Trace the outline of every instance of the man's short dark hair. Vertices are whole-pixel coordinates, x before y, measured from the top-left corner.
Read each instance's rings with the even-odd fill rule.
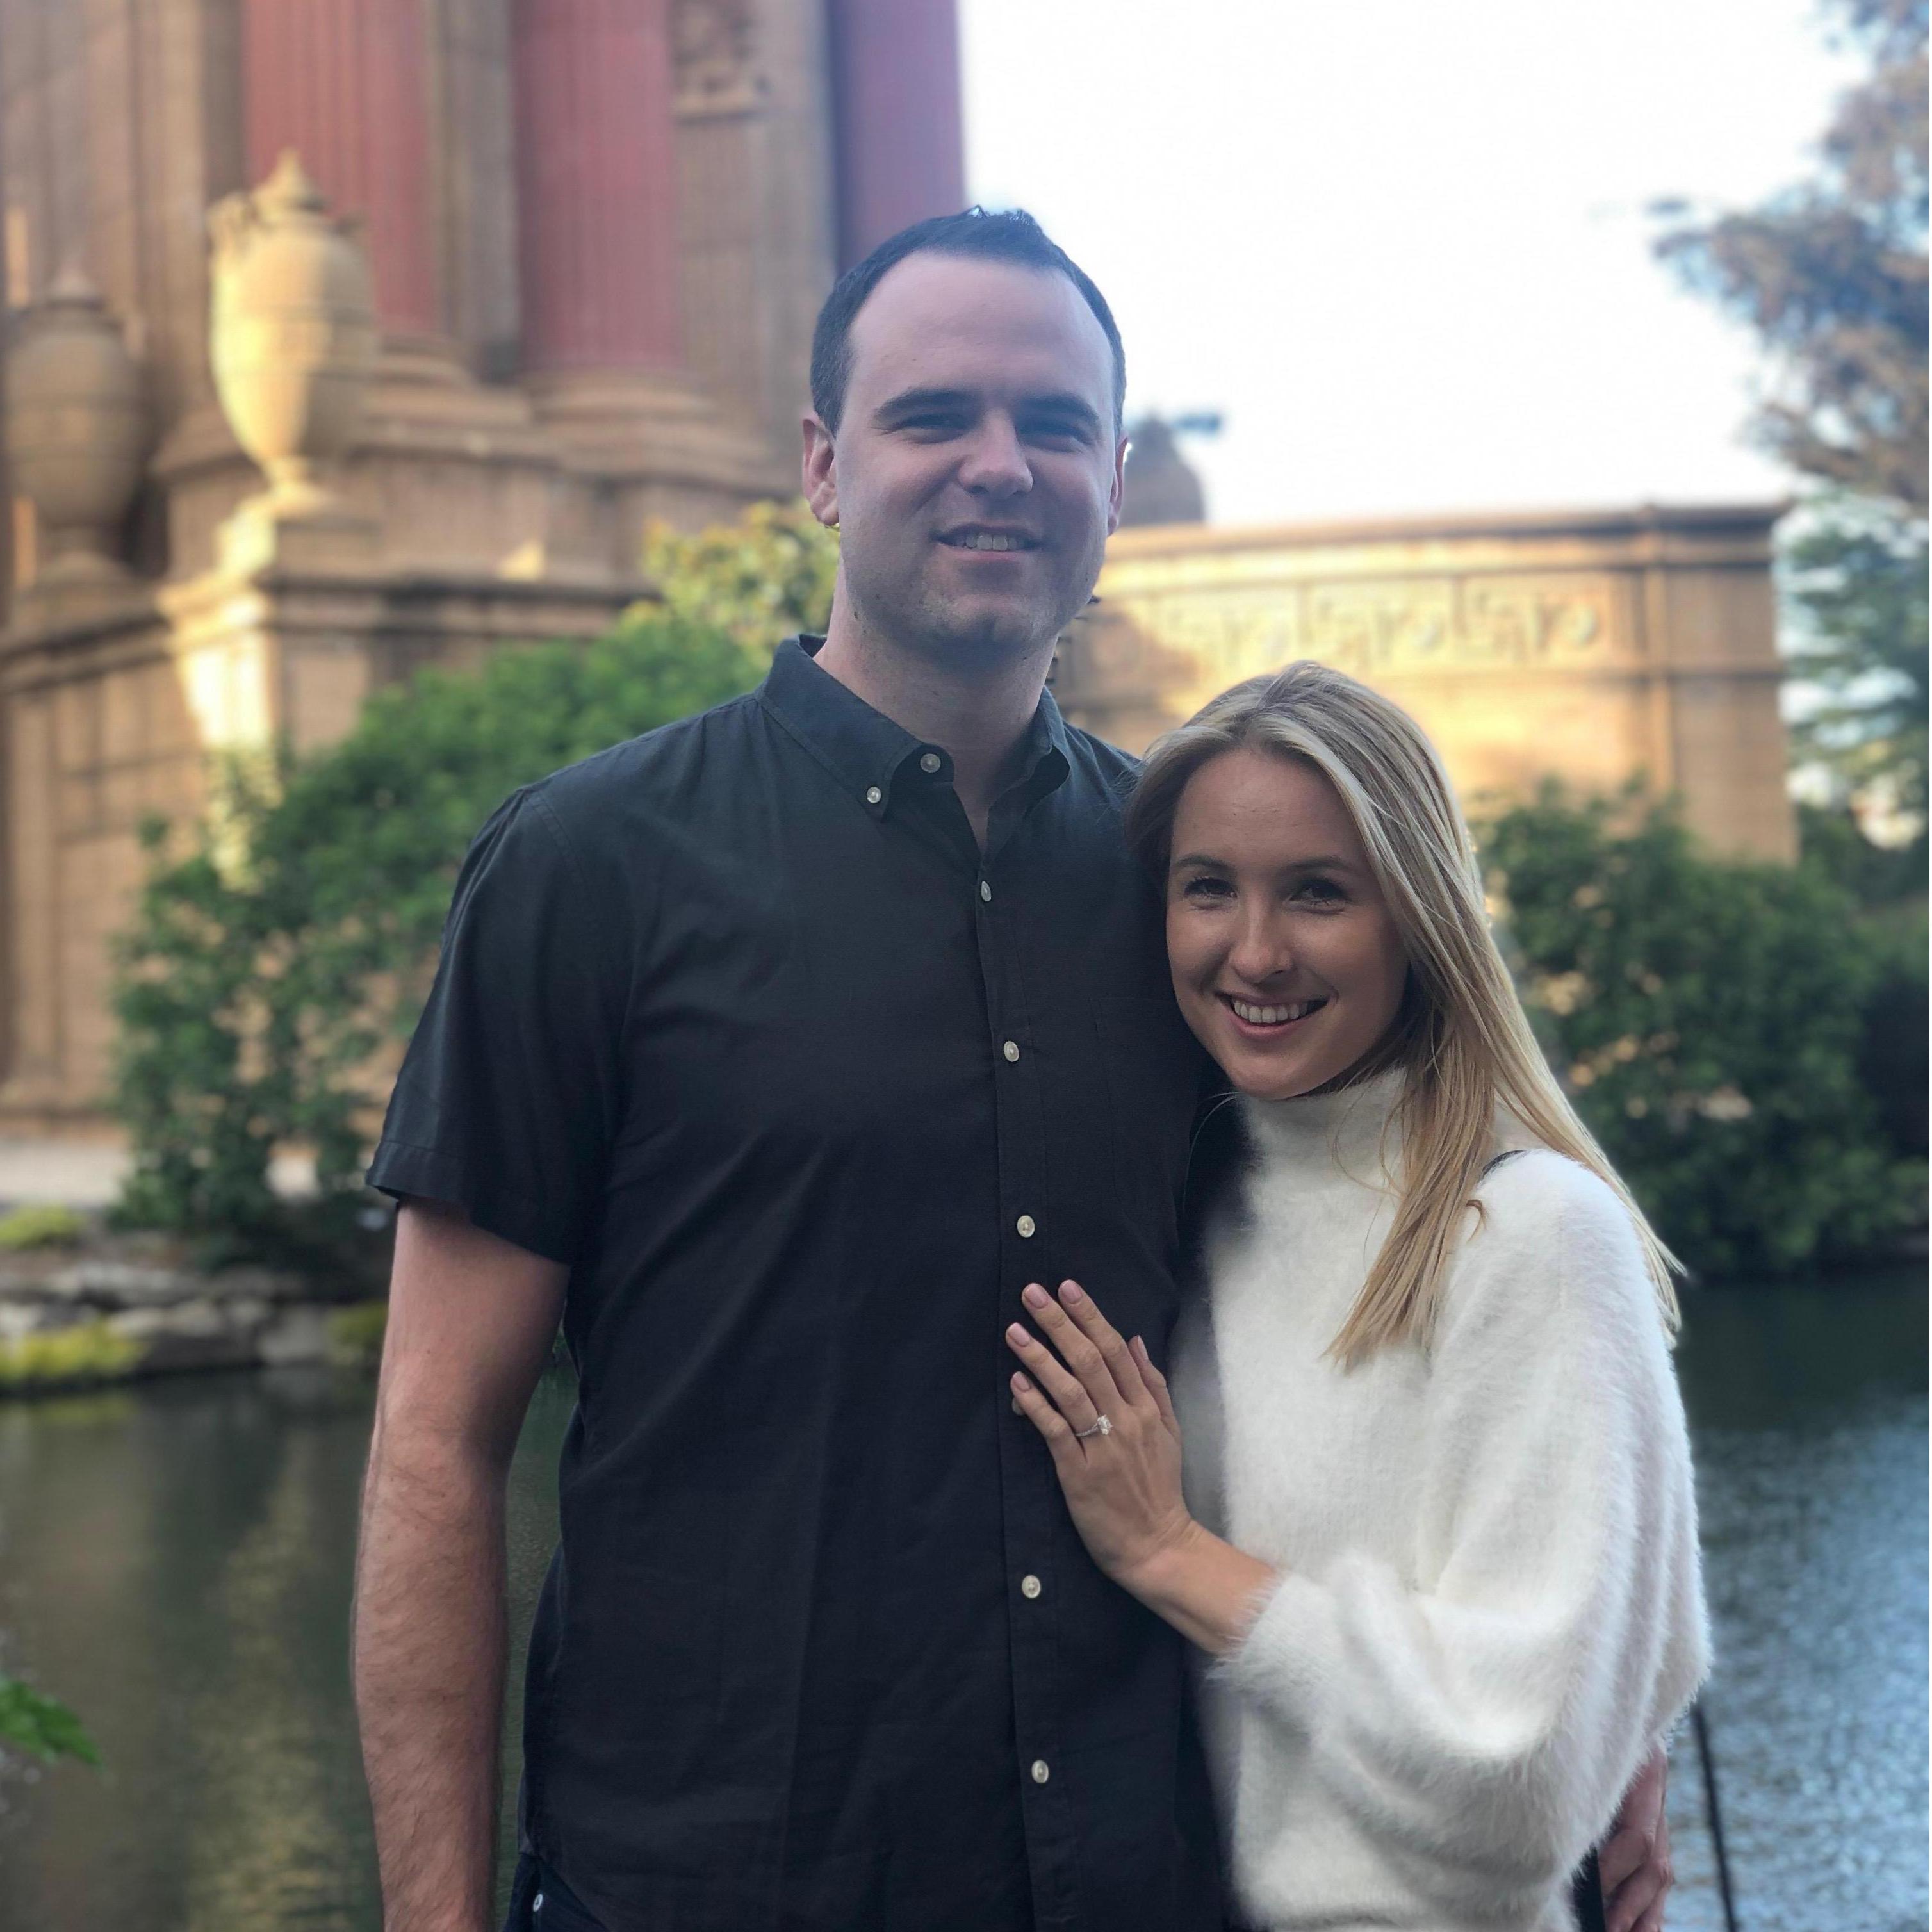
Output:
[[[960,213],[928,218],[892,235],[839,278],[819,312],[814,332],[811,368],[813,410],[826,428],[836,432],[842,412],[852,362],[849,338],[853,320],[886,273],[900,262],[921,251],[1006,262],[1065,275],[1082,296],[1102,329],[1112,352],[1116,434],[1123,422],[1125,389],[1124,353],[1121,338],[1109,305],[1094,282],[1046,232],[1034,218],[1023,210],[988,211],[976,205]]]

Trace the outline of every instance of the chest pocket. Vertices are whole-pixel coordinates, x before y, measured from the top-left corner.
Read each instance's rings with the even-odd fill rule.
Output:
[[[1132,1216],[1144,1216],[1160,1204],[1169,1212],[1178,1210],[1186,1178],[1191,1129],[1202,1086],[1204,1064],[1202,1051],[1170,995],[1105,997],[1096,1003],[1096,1016],[1108,1096],[1114,1179],[1120,1205]]]

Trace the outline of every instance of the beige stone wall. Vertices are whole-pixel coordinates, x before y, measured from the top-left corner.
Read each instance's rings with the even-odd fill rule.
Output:
[[[1754,506],[1472,518],[1221,532],[1195,526],[1123,530],[1111,542],[1096,606],[1063,650],[1055,687],[1070,717],[1135,752],[1231,683],[1306,657],[1337,665],[1402,703],[1438,742],[1465,800],[1526,794],[1551,776],[1581,793],[1612,794],[1634,777],[1682,798],[1689,824],[1718,850],[1788,860],[1796,850],[1780,721],[1769,538],[1778,508]]]
[[[64,267],[79,266],[101,292],[138,367],[152,430],[142,483],[113,544],[126,578],[58,588],[37,581],[34,512],[18,500],[0,535],[0,1132],[98,1126],[109,1064],[110,951],[142,873],[135,826],[147,812],[184,821],[200,808],[211,753],[284,734],[305,748],[340,737],[372,687],[429,662],[466,664],[506,644],[593,635],[647,587],[637,576],[641,527],[652,518],[693,527],[794,486],[811,320],[832,274],[833,191],[822,0],[676,0],[681,258],[687,367],[652,373],[588,370],[545,380],[524,366],[508,0],[427,0],[430,188],[438,332],[386,340],[356,449],[332,476],[340,514],[328,528],[279,528],[250,512],[263,482],[221,413],[209,372],[208,207],[245,186],[241,0],[0,0],[0,232],[9,308],[42,302]]]

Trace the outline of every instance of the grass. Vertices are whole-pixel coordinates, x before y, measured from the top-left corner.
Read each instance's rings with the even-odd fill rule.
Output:
[[[30,1334],[0,1344],[0,1391],[17,1392],[56,1386],[110,1381],[126,1376],[135,1366],[142,1352],[140,1344],[115,1332],[104,1319],[98,1318],[64,1328]]]
[[[70,1207],[49,1204],[20,1206],[0,1216],[0,1250],[20,1252],[41,1248],[74,1246],[79,1244],[86,1229],[82,1217]]]

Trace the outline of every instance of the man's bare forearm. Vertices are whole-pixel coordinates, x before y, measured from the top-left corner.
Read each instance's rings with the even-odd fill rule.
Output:
[[[506,1636],[504,1524],[506,1470],[493,1456],[446,1441],[395,1441],[379,1420],[365,1484],[356,1600],[352,1664],[364,1761],[374,1816],[386,1932],[482,1932],[491,1918]]]

